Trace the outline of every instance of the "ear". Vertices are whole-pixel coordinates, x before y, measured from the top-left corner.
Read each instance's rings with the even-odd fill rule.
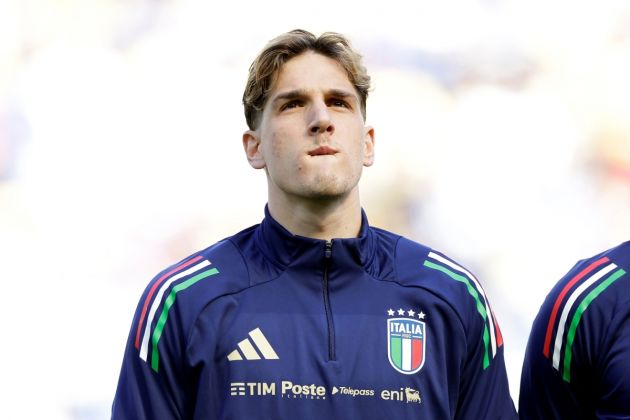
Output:
[[[242,139],[244,150],[246,154],[249,164],[255,169],[261,169],[266,167],[266,165],[261,151],[261,147],[260,136],[256,131],[248,130],[243,134]]]
[[[370,126],[365,126],[364,143],[364,150],[363,165],[367,167],[371,166],[374,162],[374,156],[375,136],[374,129]]]

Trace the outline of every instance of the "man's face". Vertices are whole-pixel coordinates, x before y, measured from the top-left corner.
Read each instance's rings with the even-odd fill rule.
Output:
[[[270,201],[282,194],[288,199],[321,199],[338,197],[356,191],[363,167],[373,163],[373,129],[364,125],[358,95],[342,66],[332,59],[309,51],[290,59],[280,70],[262,113],[260,124],[256,130],[246,132],[243,137],[244,146],[251,165],[256,169],[266,168],[268,179]]]

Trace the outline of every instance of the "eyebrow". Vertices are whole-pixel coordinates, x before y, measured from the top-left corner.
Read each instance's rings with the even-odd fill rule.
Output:
[[[291,100],[301,98],[308,96],[308,92],[303,89],[297,89],[281,93],[273,97],[271,102],[275,104],[281,101],[287,100]],[[341,98],[343,99],[348,98],[354,98],[358,103],[358,96],[355,94],[346,90],[340,89],[330,89],[326,92],[326,96],[331,96]]]

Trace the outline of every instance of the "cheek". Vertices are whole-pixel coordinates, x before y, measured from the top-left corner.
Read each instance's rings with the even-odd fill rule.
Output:
[[[270,152],[273,158],[277,163],[281,165],[285,165],[290,161],[291,157],[289,156],[289,152],[282,141],[275,141],[270,144]]]
[[[271,167],[273,172],[279,174],[281,173],[286,174],[300,174],[305,172],[304,162],[300,160],[300,153],[298,149],[289,137],[284,136],[282,132],[277,132],[267,137],[268,140],[264,148],[264,152],[268,166]]]
[[[267,144],[267,151],[275,158],[288,158],[287,153],[290,152],[288,149],[289,142],[287,142],[287,134],[285,130],[279,129],[271,130],[266,134]]]

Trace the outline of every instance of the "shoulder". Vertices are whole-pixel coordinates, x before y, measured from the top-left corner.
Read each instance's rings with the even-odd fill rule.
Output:
[[[490,310],[486,295],[481,283],[471,270],[444,253],[404,237],[396,236],[393,259],[395,267],[392,281],[403,287],[421,289],[448,305],[466,325],[478,317],[483,321],[490,317]]]
[[[219,297],[239,292],[251,286],[248,266],[239,247],[235,244],[235,240],[247,235],[248,229],[231,237],[226,238],[167,267],[158,273],[148,284],[142,297],[141,305],[148,313],[150,308],[160,308],[164,311],[176,308],[178,317],[185,321],[193,322],[198,313],[206,306]]]
[[[623,243],[600,254],[602,258],[607,258],[613,263],[621,269],[627,272],[630,271],[630,240]]]
[[[552,302],[557,305],[566,304],[571,304],[588,296],[591,303],[603,292],[623,277],[627,277],[627,273],[630,269],[630,242],[625,242],[615,247],[587,258],[578,261],[556,284],[547,297],[546,303]],[[556,309],[561,309],[557,306]]]
[[[548,294],[539,314],[540,318],[547,322],[548,331],[559,326],[550,325],[562,321],[566,323],[569,315],[581,316],[590,305],[601,305],[605,302],[604,306],[613,311],[615,305],[609,306],[606,292],[614,290],[618,287],[630,287],[630,282],[618,282],[618,280],[630,277],[627,273],[630,269],[630,242],[626,242],[615,247],[599,253],[590,257],[579,260],[554,286]]]
[[[591,272],[598,272],[605,268],[604,273],[618,269],[622,269],[626,271],[630,270],[630,240],[607,250],[599,253],[590,257],[579,260],[573,268],[568,273],[569,275],[574,274],[581,273],[585,276]],[[566,281],[566,278],[561,279]]]
[[[457,302],[457,298],[464,298],[467,302],[470,298],[474,300],[485,299],[485,294],[479,281],[473,272],[453,258],[439,251],[403,237],[398,241],[396,254],[397,282],[404,286],[417,287],[428,289],[452,302]]]
[[[478,355],[482,360],[482,365],[484,369],[491,364],[503,342],[502,336],[489,302],[487,295],[478,279],[473,272],[449,256],[441,252],[403,237],[398,241],[396,257],[397,273],[396,282],[402,286],[422,290],[424,295],[429,294],[433,297],[434,301],[439,301],[446,307],[450,308],[450,316],[458,320],[467,338],[470,353]]]
[[[248,267],[239,248],[235,244],[233,238],[248,234],[246,230],[189,256],[159,272],[147,285],[138,304],[134,318],[130,342],[138,352],[140,358],[151,365],[156,372],[163,356],[175,364],[177,358],[170,360],[169,355],[181,354],[193,326],[201,312],[212,303],[223,296],[234,294],[250,286]]]
[[[627,272],[630,266],[630,242],[626,242],[618,246],[579,261],[558,281],[548,294],[534,322],[530,341],[531,351],[547,360],[565,381],[569,382],[574,374],[579,374],[577,366],[587,366],[601,355],[604,347],[608,347],[611,338],[617,335],[616,330],[624,325],[630,310],[630,276]]]

